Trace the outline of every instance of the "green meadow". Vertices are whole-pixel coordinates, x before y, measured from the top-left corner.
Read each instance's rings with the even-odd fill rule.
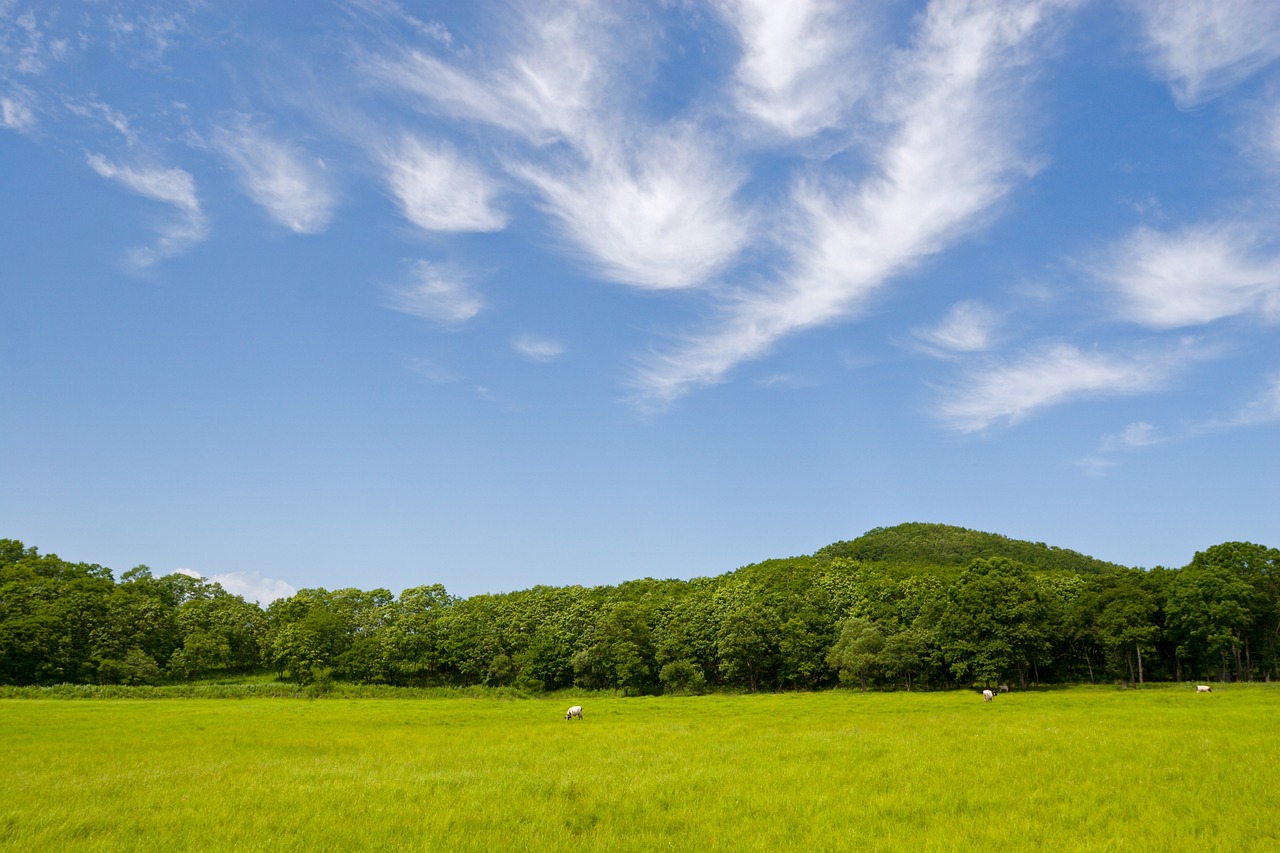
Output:
[[[1209,696],[1184,685],[1131,690],[1088,688],[1016,692],[986,704],[975,692],[889,693],[830,692],[739,696],[375,699],[0,699],[0,845],[9,850],[950,850],[988,847],[1069,850],[1259,850],[1280,848],[1280,690],[1267,685],[1219,687]],[[564,708],[580,700],[586,719],[565,721]]]

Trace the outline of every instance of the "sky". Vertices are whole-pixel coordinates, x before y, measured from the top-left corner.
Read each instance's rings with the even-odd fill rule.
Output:
[[[507,2],[0,2],[0,535],[73,561],[196,573],[261,603],[303,588],[402,589],[440,582],[454,595],[720,574],[764,559],[802,555],[884,525],[933,521],[1038,541],[1130,566],[1183,566],[1199,551],[1228,540],[1280,545],[1280,6],[1272,0],[1088,2],[1074,0]]]

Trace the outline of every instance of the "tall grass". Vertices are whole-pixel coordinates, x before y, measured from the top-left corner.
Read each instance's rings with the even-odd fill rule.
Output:
[[[1275,792],[1280,782],[1280,690],[1257,685],[1198,696],[1184,688],[1129,691],[1078,689],[1010,694],[988,704],[972,693],[810,694],[584,699],[585,720],[565,722],[563,699],[452,698],[297,702],[252,698],[237,702],[189,700],[66,702],[42,700],[0,702],[0,842],[6,849],[411,850],[950,850],[986,847],[1074,850],[1248,850],[1280,847]]]

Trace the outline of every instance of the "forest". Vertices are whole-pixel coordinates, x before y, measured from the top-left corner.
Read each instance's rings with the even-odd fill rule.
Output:
[[[1280,662],[1280,549],[1231,541],[1199,551],[1185,567],[1140,569],[1108,563],[1065,549],[951,526],[913,523],[875,530],[805,556],[768,560],[713,577],[633,580],[614,586],[537,586],[521,591],[456,598],[438,583],[404,589],[398,596],[385,589],[305,589],[262,608],[206,580],[176,573],[158,577],[142,565],[120,575],[96,564],[70,563],[14,540],[0,539],[0,683],[9,685],[96,684],[161,684],[268,674],[307,685],[340,681],[407,686],[501,686],[536,693],[572,687],[627,695],[812,690],[844,685],[862,689],[943,689],[962,686],[1201,680],[1271,681]]]

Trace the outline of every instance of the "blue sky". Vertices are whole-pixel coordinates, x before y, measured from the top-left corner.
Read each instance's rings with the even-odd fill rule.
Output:
[[[0,1],[0,449],[0,534],[73,560],[196,572],[261,601],[303,587],[400,589],[437,581],[459,596],[551,585],[711,575],[910,520],[949,523],[1057,545],[1128,565],[1184,565],[1196,551],[1229,539],[1280,545],[1280,6],[1270,0],[1191,2],[698,0],[642,3],[148,3]]]

